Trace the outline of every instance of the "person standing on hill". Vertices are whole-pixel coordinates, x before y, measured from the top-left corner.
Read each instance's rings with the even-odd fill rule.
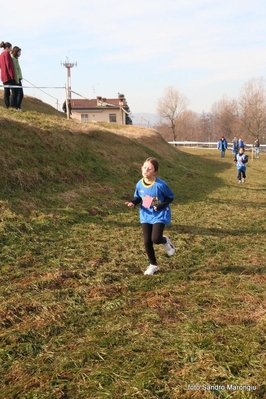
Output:
[[[259,158],[260,144],[259,139],[256,139],[253,145],[255,149],[255,158]]]
[[[72,109],[71,102],[72,101],[68,100],[67,104],[65,100],[62,106],[62,110],[63,108],[64,113],[67,113],[67,110],[69,114],[69,116],[72,115]],[[67,109],[68,107],[68,110]]]
[[[0,56],[0,58],[1,81],[2,81],[4,86],[10,86],[16,85],[15,77],[15,73],[14,66],[10,53],[12,51],[12,47],[11,43],[2,41],[0,44],[0,48],[4,48]],[[4,101],[7,108],[9,108],[10,104],[10,87],[4,87]]]
[[[22,78],[22,73],[19,62],[19,58],[21,54],[21,50],[18,46],[14,46],[11,53],[11,57],[13,61],[14,66],[15,76],[16,85],[21,87],[15,88],[12,90],[11,105],[11,106],[15,108],[19,111],[21,111],[21,105],[24,95],[22,87],[22,81],[23,77]]]
[[[236,136],[235,136],[233,140],[232,141],[232,153],[236,155],[238,152],[238,140]]]
[[[154,248],[153,244],[162,244],[164,247],[168,256],[172,256],[175,252],[175,248],[168,237],[164,236],[163,233],[165,226],[170,224],[171,218],[170,204],[173,200],[175,196],[165,181],[158,178],[159,163],[157,159],[151,157],[147,158],[142,167],[142,179],[138,181],[135,188],[134,199],[125,203],[128,207],[133,208],[137,205],[140,205],[140,222],[141,222],[145,248],[150,264],[144,273],[146,275],[152,275],[159,270],[156,259]]]
[[[228,144],[227,141],[223,135],[219,141],[218,140],[217,148],[220,152],[222,158],[223,157],[225,156],[225,152],[227,148]]]
[[[240,137],[238,142],[238,146],[239,150],[240,148],[244,148],[245,146],[244,142]]]
[[[246,164],[248,161],[248,157],[244,152],[244,148],[242,147],[240,147],[238,154],[236,154],[234,161],[236,165],[238,172],[237,177],[238,183],[244,183],[246,178]]]

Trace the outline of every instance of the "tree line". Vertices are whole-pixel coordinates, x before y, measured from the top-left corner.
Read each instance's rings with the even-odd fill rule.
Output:
[[[185,96],[172,86],[165,89],[164,93],[158,101],[157,108],[157,113],[160,119],[158,123],[155,127],[167,141],[216,141],[223,136],[229,140],[236,136],[247,143],[252,143],[258,138],[261,144],[266,142],[266,84],[263,78],[248,80],[240,90],[238,99],[230,99],[226,96],[212,105],[211,111],[207,113],[203,112],[200,114],[188,109],[189,101]]]

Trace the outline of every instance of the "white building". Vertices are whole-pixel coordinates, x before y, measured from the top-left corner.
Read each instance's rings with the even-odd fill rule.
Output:
[[[114,99],[109,99],[99,96],[95,99],[90,100],[88,99],[70,99],[71,104],[72,118],[78,120],[85,122],[105,122],[123,124],[133,124],[129,115],[130,111],[124,95],[119,95],[119,97]]]

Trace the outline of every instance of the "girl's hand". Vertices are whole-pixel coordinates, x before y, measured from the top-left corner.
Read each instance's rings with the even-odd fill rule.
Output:
[[[136,206],[131,202],[125,202],[125,206],[126,205],[131,208],[134,208]]]

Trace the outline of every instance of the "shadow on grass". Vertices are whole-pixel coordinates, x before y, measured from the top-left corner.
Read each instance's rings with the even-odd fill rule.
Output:
[[[233,206],[237,209],[239,207],[243,207],[243,204],[246,208],[251,207],[265,208],[266,207],[266,203],[251,201],[246,201],[246,200],[243,202],[243,199],[237,200],[231,199],[230,202],[230,207],[231,205]],[[225,200],[221,198],[222,199],[212,199],[211,202],[212,204],[216,204],[220,205],[224,204],[226,205],[228,204],[228,200],[227,199]],[[258,191],[260,190],[256,190],[254,191]],[[260,191],[264,191],[266,190],[262,190]]]
[[[232,265],[227,265],[229,266],[221,267],[220,266],[219,271],[223,274],[229,274],[233,273],[239,275],[252,275],[263,274],[264,276],[265,268],[263,267],[257,267],[254,269],[249,267]]]
[[[174,179],[172,178],[172,174],[162,173],[162,179],[167,181],[167,182],[175,194],[175,203],[181,204],[197,202],[204,200],[211,192],[226,185],[226,182],[218,176],[232,167],[231,162],[221,162],[218,158],[217,160],[204,158],[203,156],[197,155],[186,154],[186,165],[178,165]]]
[[[192,225],[176,225],[172,227],[171,226],[171,230],[175,231],[180,234],[187,234],[201,236],[215,236],[219,237],[232,236],[236,236],[243,235],[243,229],[240,227],[239,229],[233,230],[225,229],[213,228],[209,228],[199,227]],[[265,229],[245,229],[245,235],[253,234],[260,235],[265,235]]]

